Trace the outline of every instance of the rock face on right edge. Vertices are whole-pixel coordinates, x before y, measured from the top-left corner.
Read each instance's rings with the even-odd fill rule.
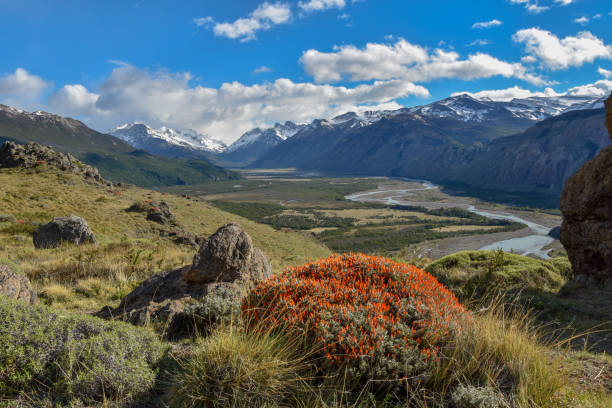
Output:
[[[612,146],[607,146],[595,157],[586,163],[572,176],[568,179],[561,197],[561,209],[564,219],[561,234],[561,241],[567,251],[577,279],[595,282],[612,282]],[[612,138],[612,94],[606,102],[606,126]]]

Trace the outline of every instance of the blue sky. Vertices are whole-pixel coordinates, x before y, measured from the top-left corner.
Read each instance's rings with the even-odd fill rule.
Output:
[[[422,104],[464,91],[499,99],[561,93],[605,95],[612,87],[612,3],[607,0],[439,0],[435,2],[402,0],[309,0],[179,1],[149,0],[95,1],[57,0],[0,0],[0,36],[4,39],[0,70],[0,102],[27,110],[41,109],[82,119],[95,128],[103,131],[127,121],[138,121],[181,128],[193,128],[230,142],[250,128],[284,120],[307,121],[317,117],[329,117],[347,110],[395,108]]]

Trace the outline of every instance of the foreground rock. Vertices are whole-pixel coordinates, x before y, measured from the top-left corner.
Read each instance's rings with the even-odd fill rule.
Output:
[[[34,246],[38,249],[55,248],[59,246],[64,242],[80,245],[90,243],[96,243],[95,237],[92,231],[84,219],[73,215],[66,217],[56,217],[49,223],[42,226],[34,232],[33,236]]]
[[[572,176],[567,181],[561,199],[561,208],[564,219],[561,234],[561,241],[567,251],[577,279],[582,281],[597,282],[607,281],[612,283],[612,146],[607,146],[596,157],[586,163]],[[612,138],[612,94],[606,103],[606,126]]]
[[[138,325],[145,325],[152,322],[162,324],[168,328],[167,333],[172,336],[180,335],[196,326],[200,329],[231,318],[239,309],[241,301],[258,282],[271,276],[271,267],[267,256],[253,245],[251,238],[236,224],[227,224],[202,243],[192,265],[150,278],[125,297],[117,309],[105,308],[97,314],[101,317],[122,319]]]
[[[4,143],[0,149],[0,168],[33,168],[46,165],[68,172],[75,174],[82,174],[86,177],[99,181],[102,181],[97,168],[86,165],[71,155],[55,151],[51,148],[33,142],[23,145],[8,141]]]
[[[29,281],[26,277],[15,272],[9,267],[5,265],[0,265],[0,295],[24,301],[25,302],[33,304],[37,302],[37,295],[30,287]]]

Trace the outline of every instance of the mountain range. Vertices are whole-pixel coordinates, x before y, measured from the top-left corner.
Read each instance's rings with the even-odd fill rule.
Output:
[[[502,102],[460,94],[427,105],[384,111],[349,112],[329,119],[317,119],[307,124],[297,124],[289,121],[266,128],[255,128],[245,133],[229,147],[220,141],[192,130],[178,130],[166,127],[157,129],[142,123],[129,123],[110,130],[111,135],[99,133],[76,120],[42,112],[29,113],[0,105],[0,138],[24,142],[35,141],[72,153],[87,163],[98,167],[105,177],[142,185],[185,184],[236,178],[237,174],[218,167],[289,168],[332,175],[387,176],[425,179],[490,199],[514,200],[518,197],[528,197],[532,204],[555,206],[566,178],[609,143],[603,124],[603,99],[575,96],[535,97]]]
[[[108,133],[121,139],[135,148],[145,150],[151,153],[170,157],[183,158],[209,158],[211,153],[221,153],[228,147],[225,143],[191,129],[185,130],[176,130],[165,126],[158,129],[155,129],[145,124],[137,123],[130,123],[122,125],[110,130]]]
[[[119,138],[93,130],[80,121],[40,111],[31,113],[0,104],[0,141],[11,140],[20,143],[35,142],[50,146],[59,151],[70,153],[88,164],[98,168],[103,177],[113,180],[151,187],[151,186],[202,183],[212,181],[240,178],[239,174],[224,169],[203,158],[195,159],[177,159],[155,155],[143,150],[137,149]]]

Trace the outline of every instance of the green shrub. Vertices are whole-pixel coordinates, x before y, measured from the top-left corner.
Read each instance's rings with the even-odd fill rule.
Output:
[[[0,399],[13,396],[49,393],[55,399],[62,402],[80,401],[87,404],[96,402],[129,400],[150,391],[154,385],[156,374],[155,368],[163,352],[162,346],[153,333],[148,330],[117,322],[108,322],[95,318],[67,313],[44,306],[32,306],[0,296],[0,350]]]
[[[197,335],[206,335],[219,326],[227,326],[239,324],[241,320],[241,303],[235,290],[220,284],[213,291],[199,301],[185,307],[183,311],[174,318],[173,326],[170,330],[172,336]]]
[[[300,373],[305,367],[302,359],[295,357],[296,348],[285,338],[274,336],[267,332],[252,333],[248,334],[239,329],[230,327],[215,331],[208,337],[199,340],[196,350],[189,356],[177,359],[179,370],[172,378],[169,393],[169,402],[172,407],[206,408],[211,407],[264,407],[295,406],[284,402],[296,396],[305,385]]]
[[[426,270],[435,276],[463,299],[482,296],[486,293],[492,293],[496,289],[502,292],[506,292],[510,290],[527,288],[553,292],[559,290],[571,274],[571,266],[566,258],[557,258],[547,261],[499,251],[464,251],[441,258],[427,266]]]

